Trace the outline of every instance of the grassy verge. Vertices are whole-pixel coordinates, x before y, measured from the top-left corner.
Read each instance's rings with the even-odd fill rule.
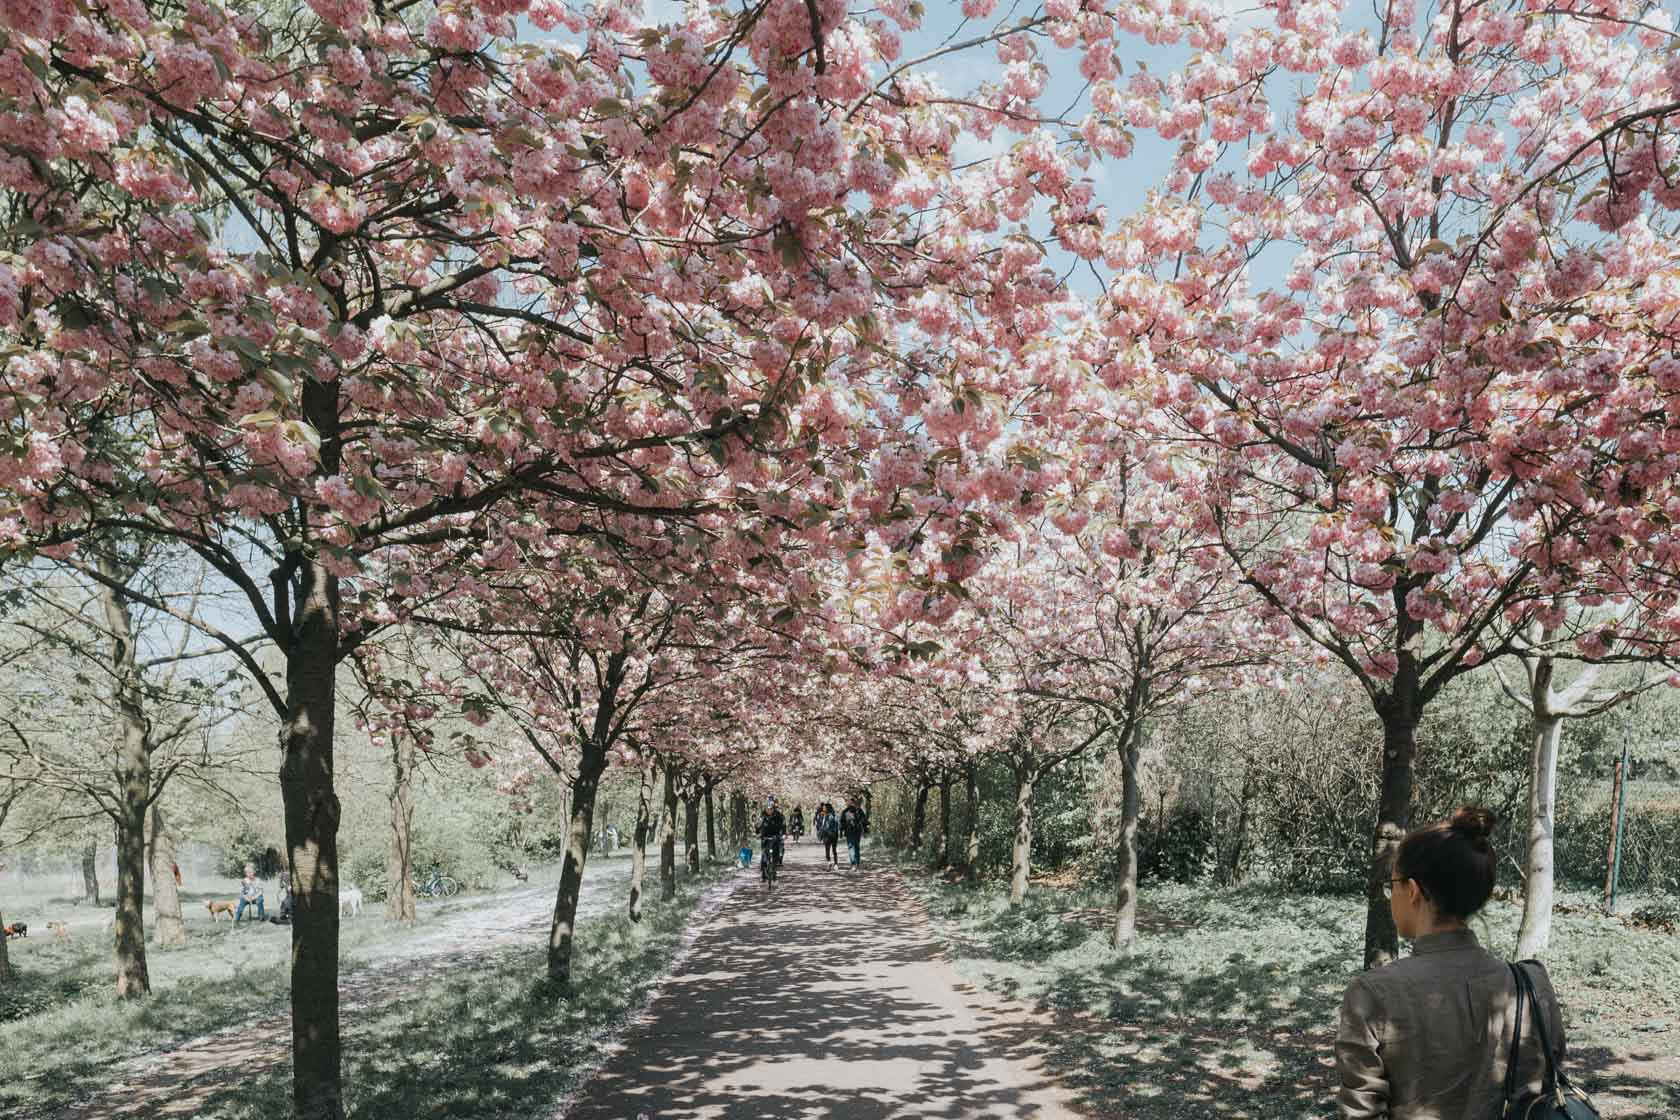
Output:
[[[544,980],[543,945],[512,946],[449,970],[425,975],[409,996],[343,1016],[346,1106],[354,1120],[410,1120],[414,1117],[528,1120],[548,1115],[600,1060],[610,1038],[640,1006],[650,988],[666,971],[701,893],[724,873],[711,869],[684,883],[672,903],[648,902],[640,925],[616,912],[580,922],[573,989],[559,997]],[[200,1120],[262,1120],[289,1115],[290,1072],[284,1065],[208,1095],[195,1115]]]
[[[1186,1117],[1324,1117],[1334,1114],[1333,1028],[1342,990],[1359,965],[1364,903],[1358,899],[1285,894],[1262,888],[1215,889],[1168,885],[1145,888],[1139,945],[1119,954],[1107,944],[1110,898],[1089,888],[1035,888],[1026,905],[1012,910],[998,887],[951,884],[905,869],[964,975],[998,993],[1030,1004],[1056,1018],[1054,1061],[1065,1081],[1076,1088],[1093,1114],[1152,1120]],[[1595,1095],[1606,1117],[1643,1120],[1680,1115],[1680,935],[1636,928],[1595,912],[1585,898],[1565,898],[1556,919],[1547,963],[1566,1009],[1573,1076]],[[1513,951],[1521,905],[1496,901],[1476,924],[1478,936],[1496,951]]]
[[[50,1117],[111,1082],[111,1071],[131,1059],[169,1050],[186,1041],[287,1013],[291,928],[262,923],[211,923],[198,897],[187,898],[187,945],[175,949],[147,948],[153,995],[144,1001],[120,1002],[115,1000],[110,933],[99,925],[110,909],[72,911],[73,937],[64,941],[47,934],[43,922],[30,921],[36,935],[8,944],[18,978],[0,988],[0,1116]],[[342,973],[397,971],[408,981],[408,961],[418,940],[436,955],[439,935],[448,936],[456,919],[508,908],[512,891],[463,895],[445,902],[423,903],[412,927],[395,926],[379,917],[377,907],[340,925]],[[617,893],[618,865],[602,862],[591,881]],[[551,894],[541,887],[517,888],[536,895],[533,914],[540,921]],[[516,939],[541,945],[541,933]]]

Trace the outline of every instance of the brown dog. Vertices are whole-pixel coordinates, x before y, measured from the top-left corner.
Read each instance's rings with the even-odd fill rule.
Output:
[[[61,921],[50,921],[46,924],[57,940],[69,940],[71,936],[70,930],[67,924]]]
[[[234,920],[236,909],[236,903],[232,901],[209,900],[205,903],[210,913],[213,921],[218,921],[220,916],[224,914],[229,918],[230,922]]]

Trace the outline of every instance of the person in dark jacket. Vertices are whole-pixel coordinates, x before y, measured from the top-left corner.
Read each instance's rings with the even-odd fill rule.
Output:
[[[777,868],[782,867],[783,839],[786,833],[786,825],[784,816],[776,806],[775,798],[771,796],[766,799],[766,804],[758,826],[758,834],[767,857],[773,856]]]
[[[867,814],[860,805],[858,798],[854,795],[848,799],[847,807],[840,815],[839,824],[848,846],[850,867],[855,871],[860,869],[861,861],[861,841],[867,830]]]
[[[814,828],[817,836],[824,846],[824,866],[832,870],[837,866],[837,851],[840,828],[839,817],[831,803],[823,802],[819,807],[813,819]]]

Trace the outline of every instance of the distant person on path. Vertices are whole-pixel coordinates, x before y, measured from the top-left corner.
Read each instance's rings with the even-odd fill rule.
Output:
[[[848,799],[847,807],[841,814],[839,820],[840,830],[844,833],[848,847],[850,866],[854,871],[860,870],[861,858],[860,843],[867,830],[867,813],[860,807],[858,798],[854,795]]]
[[[782,865],[783,841],[786,831],[785,817],[777,807],[774,796],[768,797],[758,827],[758,835],[762,842],[763,858],[774,858],[777,869]]]
[[[1487,1120],[1500,1114],[1516,1010],[1516,984],[1507,963],[1483,949],[1465,922],[1485,905],[1494,885],[1496,858],[1489,839],[1497,818],[1485,808],[1460,808],[1451,818],[1409,834],[1398,848],[1387,892],[1399,936],[1413,940],[1412,956],[1356,977],[1344,995],[1335,1049],[1340,1079],[1338,1102],[1342,1120]],[[1524,964],[1540,1006],[1525,1002],[1516,1074],[1515,1097],[1540,1089],[1545,1068],[1536,1022],[1542,1018],[1556,1057],[1564,1051],[1563,1026],[1557,1000],[1543,965]]]
[[[244,868],[244,878],[241,884],[240,896],[235,914],[235,925],[240,921],[247,907],[253,908],[259,921],[266,920],[264,892],[261,882],[256,878],[254,865],[246,864]]]
[[[801,839],[805,830],[805,825],[802,807],[796,805],[792,813],[790,823],[790,831],[795,843]]]
[[[837,867],[837,850],[840,831],[840,820],[831,803],[824,802],[819,808],[814,818],[814,828],[824,847],[825,866],[832,870]]]

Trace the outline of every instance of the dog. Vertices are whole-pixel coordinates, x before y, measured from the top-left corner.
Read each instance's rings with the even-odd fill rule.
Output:
[[[49,921],[47,924],[48,928],[54,935],[57,940],[67,941],[71,939],[71,932],[69,927],[64,921]]]
[[[236,912],[236,905],[234,901],[208,900],[206,906],[213,921],[219,921],[220,916],[224,914],[229,918],[230,922],[234,921]]]
[[[358,887],[345,887],[339,894],[339,906],[341,917],[348,906],[352,917],[359,916],[363,903],[363,895]]]
[[[4,935],[6,939],[21,938],[27,938],[28,934],[28,928],[27,923],[21,922],[10,923],[4,926]]]

